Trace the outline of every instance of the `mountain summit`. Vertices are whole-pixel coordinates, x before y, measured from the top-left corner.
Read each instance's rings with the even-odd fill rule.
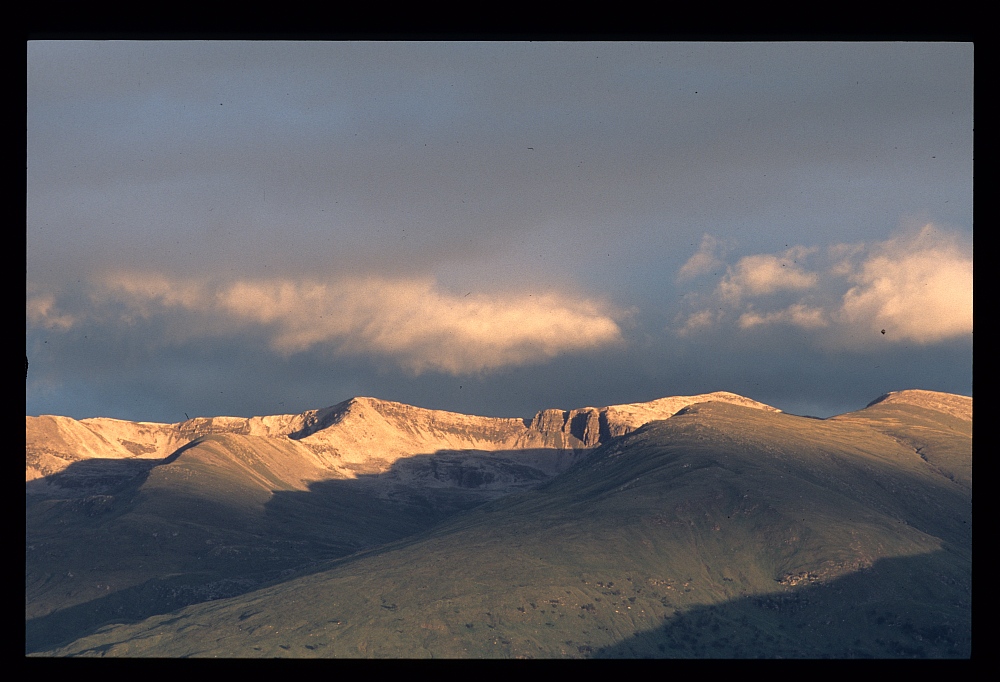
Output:
[[[973,401],[971,397],[931,391],[912,389],[887,393],[868,404],[868,408],[881,403],[888,404],[906,404],[946,413],[963,420],[972,421],[972,407]]]
[[[621,436],[651,421],[668,418],[685,407],[699,402],[720,401],[772,411],[777,409],[732,393],[718,392],[700,395],[667,397],[649,402],[568,410],[546,409],[528,420],[474,416],[424,408],[367,397],[356,397],[333,406],[297,414],[245,418],[233,417],[200,417],[173,424],[134,422],[102,418],[77,420],[55,416],[26,417],[26,481],[61,472],[72,462],[87,458],[162,459],[198,438],[218,434],[272,438],[282,441],[282,446],[318,462],[336,477],[384,471],[399,459],[425,453],[456,450],[495,451],[551,449],[572,451],[595,447],[613,437]]]
[[[851,413],[823,420],[790,415],[734,394],[718,393],[599,408],[541,411],[529,420],[476,417],[360,397],[296,416],[200,418],[170,425],[96,419],[28,418],[26,504],[26,654],[49,656],[430,657],[964,657],[971,656],[972,450],[971,397],[902,390]]]

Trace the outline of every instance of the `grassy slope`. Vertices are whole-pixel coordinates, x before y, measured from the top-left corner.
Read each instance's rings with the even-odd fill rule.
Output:
[[[605,446],[540,489],[495,501],[392,545],[322,565],[252,593],[193,606],[138,623],[109,628],[48,653],[144,656],[689,656],[908,656],[968,656],[971,650],[971,490],[949,476],[941,461],[960,473],[971,460],[971,444],[960,424],[910,425],[906,413],[891,428],[920,432],[922,452],[864,419],[814,420],[715,403],[697,406]]]
[[[199,438],[166,463],[92,459],[78,464],[53,480],[86,486],[78,491],[69,488],[54,496],[28,494],[26,501],[26,651],[31,652],[78,638],[110,622],[133,622],[189,604],[240,594],[316,560],[342,556],[415,533],[443,519],[441,508],[460,509],[469,505],[465,500],[381,499],[365,487],[363,481],[308,481],[330,475],[313,461],[310,453],[293,441],[223,433]]]
[[[834,417],[834,421],[851,421],[865,424],[911,448],[937,472],[971,491],[972,487],[972,460],[970,449],[972,434],[972,422],[945,413],[920,406],[896,403],[878,403],[863,410]]]

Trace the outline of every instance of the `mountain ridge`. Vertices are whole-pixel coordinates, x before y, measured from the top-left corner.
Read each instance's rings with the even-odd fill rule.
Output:
[[[918,389],[908,389],[886,393],[869,403],[866,407],[872,407],[879,404],[908,404],[944,412],[965,421],[972,421],[973,403],[973,397]]]
[[[26,416],[26,482],[58,473],[72,462],[95,457],[118,459],[162,459],[201,436],[221,433],[291,439],[300,442],[322,459],[334,474],[351,477],[360,472],[384,471],[399,458],[443,450],[474,450],[483,451],[548,449],[573,451],[589,449],[657,419],[669,418],[688,405],[715,400],[771,411],[781,410],[733,393],[715,392],[690,396],[671,396],[647,402],[566,410],[548,409],[539,411],[530,419],[487,417],[425,408],[369,397],[353,397],[335,405],[294,414],[241,417],[197,417],[176,423],[136,422],[100,417],[78,420],[54,415]]]
[[[582,450],[435,451],[397,460],[385,472],[297,485],[293,453],[309,449],[300,441],[232,433],[203,435],[131,486],[84,498],[30,499],[26,604],[27,652],[33,655],[311,657],[930,657],[959,658],[971,656],[971,423],[929,407],[928,395],[909,393],[832,419],[818,420],[721,401],[697,402],[596,447]],[[540,452],[574,458],[571,466],[493,496],[488,478]],[[380,427],[410,413],[404,406],[361,400],[338,411],[339,424],[376,436]],[[541,412],[535,437],[572,437],[570,411]],[[106,567],[101,538],[114,538],[113,566]],[[450,417],[434,426],[446,438]]]

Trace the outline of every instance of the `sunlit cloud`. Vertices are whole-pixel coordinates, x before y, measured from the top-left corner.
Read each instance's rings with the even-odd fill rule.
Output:
[[[835,277],[850,278],[858,268],[859,258],[863,259],[866,249],[865,244],[837,244],[826,247],[826,256],[833,262],[829,269],[829,273]]]
[[[739,317],[738,325],[744,329],[762,325],[781,324],[786,324],[806,329],[814,329],[828,326],[827,314],[821,309],[801,304],[795,304],[784,309],[763,314],[751,311],[743,314]]]
[[[710,272],[723,266],[723,262],[718,256],[721,244],[717,239],[706,233],[702,238],[698,251],[688,259],[678,272],[677,281],[685,281]]]
[[[49,294],[28,297],[26,304],[26,317],[29,324],[40,328],[59,330],[69,330],[74,324],[76,319],[72,315],[58,311],[55,304],[55,297]]]
[[[158,308],[174,308],[203,309],[209,305],[211,297],[205,286],[192,281],[186,281],[169,278],[163,275],[147,273],[116,273],[103,278],[101,285],[92,295],[94,303],[102,303],[111,292],[117,298],[127,302],[134,313],[147,317],[155,313]]]
[[[214,333],[236,333],[246,328],[263,330],[275,352],[287,355],[325,347],[337,353],[386,357],[413,373],[436,371],[459,375],[541,362],[565,353],[589,351],[624,342],[616,318],[623,315],[598,302],[555,292],[510,295],[454,294],[441,290],[432,279],[356,278],[332,282],[284,279],[235,281],[219,284],[173,279],[157,274],[120,273],[104,280],[103,295],[147,316],[169,311],[185,311],[201,316],[200,328],[208,318]]]
[[[779,291],[808,289],[817,285],[818,277],[816,273],[806,271],[798,262],[818,249],[801,247],[793,247],[778,255],[753,255],[742,258],[735,267],[730,268],[726,275],[718,285],[717,294],[723,301],[737,302],[746,297],[768,295]]]
[[[702,310],[691,314],[686,317],[683,324],[677,332],[679,336],[687,336],[700,330],[709,328],[716,324],[721,318],[721,311],[713,310]]]
[[[824,330],[815,340],[826,346],[851,346],[865,339],[877,338],[881,341],[929,344],[972,334],[972,251],[958,237],[928,225],[918,232],[908,232],[874,244],[837,244],[824,249],[825,265],[809,271],[799,262],[820,250],[814,247],[795,246],[780,254],[760,254],[743,257],[720,281],[710,301],[701,300],[702,309],[689,314],[676,332],[683,337],[735,321],[736,327],[743,330],[778,325],[790,325],[806,330]],[[776,306],[773,296],[782,292],[785,300]],[[788,296],[793,295],[800,300],[789,304]]]
[[[855,285],[844,294],[839,316],[843,323],[873,332],[885,329],[888,340],[927,344],[972,333],[973,325],[972,301],[973,297],[972,260],[971,252],[960,248],[956,240],[928,225],[913,238],[900,237],[879,244],[850,279]]]

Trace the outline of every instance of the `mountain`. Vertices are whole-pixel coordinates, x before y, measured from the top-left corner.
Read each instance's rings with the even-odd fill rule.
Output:
[[[796,417],[730,393],[671,398],[641,404],[541,412],[529,421],[473,417],[362,398],[296,416],[204,419],[166,425],[28,417],[27,459],[26,652],[47,655],[197,656],[696,657],[790,656],[965,657],[971,655],[971,398],[904,390],[881,398],[862,410],[824,420]]]
[[[650,421],[667,418],[688,405],[711,400],[727,402],[774,411],[771,407],[732,393],[718,392],[704,395],[665,398],[651,402],[564,411],[552,409],[539,412],[530,420],[481,417],[423,408],[366,397],[353,398],[332,407],[297,414],[245,418],[229,417],[197,418],[174,424],[133,422],[101,418],[78,420],[55,416],[26,417],[26,480],[33,480],[61,472],[74,462],[90,458],[139,459],[162,459],[196,438],[218,434],[265,437],[300,442],[336,477],[383,471],[401,458],[447,450],[503,451],[545,449],[573,450],[592,447],[612,437],[623,435]]]

